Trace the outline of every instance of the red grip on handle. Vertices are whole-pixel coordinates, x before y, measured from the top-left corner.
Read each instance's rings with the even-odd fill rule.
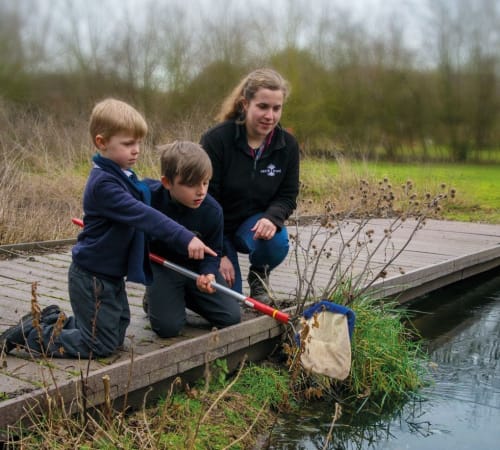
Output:
[[[162,258],[150,252],[149,257],[151,261],[161,265],[163,265],[164,261],[165,261],[164,258]]]
[[[74,224],[79,226],[82,227],[84,226],[83,220],[78,218],[72,218],[72,221]]]
[[[263,313],[269,316],[282,323],[288,323],[289,319],[289,315],[288,314],[278,310],[263,303],[257,301],[252,298],[248,297],[244,300],[246,304]]]

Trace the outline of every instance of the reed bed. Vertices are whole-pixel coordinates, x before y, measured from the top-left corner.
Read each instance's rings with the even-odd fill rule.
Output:
[[[88,117],[59,118],[14,108],[0,103],[0,196],[2,200],[0,207],[0,245],[28,242],[75,238],[77,231],[70,221],[71,216],[82,216],[81,199],[87,176],[91,167],[91,157],[95,151],[87,129]],[[338,156],[336,159],[320,160],[305,159],[302,164],[299,214],[316,214],[324,212],[325,203],[334,203],[336,211],[348,210],[352,202],[352,194],[364,179],[373,184],[380,175],[371,171],[369,165],[360,166]],[[154,145],[177,139],[199,140],[201,126],[200,122],[191,123],[185,122],[174,124],[151,124],[137,168],[138,176],[157,178],[159,174],[159,156]],[[406,200],[404,195],[398,198],[398,190],[394,189],[395,195],[394,204]]]

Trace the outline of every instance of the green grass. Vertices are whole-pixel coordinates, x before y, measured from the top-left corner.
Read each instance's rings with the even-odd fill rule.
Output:
[[[399,146],[394,152],[392,157],[388,154],[387,150],[382,147],[376,148],[374,157],[378,160],[406,162],[413,161],[423,161],[435,163],[455,161],[455,155],[452,148],[441,145],[433,145],[427,148],[426,152],[421,145]],[[500,152],[498,148],[483,149],[475,149],[469,148],[467,151],[467,156],[464,162],[474,164],[491,164],[500,163]]]
[[[328,195],[328,191],[333,191],[332,185],[336,183],[342,185],[347,183],[346,179],[361,178],[371,178],[380,179],[387,177],[395,187],[411,179],[418,192],[434,191],[441,183],[445,183],[448,187],[456,189],[456,199],[446,207],[442,214],[445,219],[454,220],[500,224],[500,190],[497,183],[500,178],[500,165],[481,165],[442,163],[422,164],[391,163],[383,162],[353,162],[313,159],[307,159],[301,162],[301,178],[308,186],[308,190],[318,200]]]
[[[210,366],[210,376],[198,382],[191,388],[170,393],[154,405],[122,415],[118,412],[88,415],[88,411],[81,409],[77,415],[69,415],[67,411],[58,407],[58,402],[52,397],[54,407],[41,416],[30,414],[32,426],[21,423],[11,428],[10,442],[13,449],[19,441],[26,450],[45,448],[42,443],[49,442],[52,450],[64,450],[77,448],[103,450],[119,448],[124,450],[170,448],[185,450],[254,448],[257,437],[266,434],[281,410],[299,411],[305,400],[316,401],[320,399],[340,401],[347,414],[391,412],[423,385],[425,359],[413,334],[409,333],[402,321],[404,314],[392,304],[379,303],[376,299],[364,297],[351,305],[356,313],[356,323],[353,342],[353,363],[350,377],[342,382],[301,370],[299,364],[293,369],[272,364],[247,364],[235,377],[229,374],[227,360],[219,359]],[[293,352],[300,352],[300,348],[294,347]]]

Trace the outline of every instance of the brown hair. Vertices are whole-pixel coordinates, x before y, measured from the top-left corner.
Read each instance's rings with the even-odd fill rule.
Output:
[[[212,165],[209,156],[199,144],[189,141],[175,141],[172,143],[159,146],[156,148],[162,152],[161,157],[161,173],[169,182],[173,183],[175,178],[179,175],[181,184],[190,185],[194,185],[212,177]]]
[[[101,135],[107,140],[113,136],[121,132],[130,132],[136,138],[141,138],[146,135],[148,128],[145,120],[139,112],[130,105],[122,101],[111,98],[108,98],[101,101],[94,106],[90,117],[89,130],[94,144],[96,135]]]
[[[273,90],[281,90],[283,93],[283,99],[285,102],[290,92],[289,84],[279,73],[272,69],[266,68],[262,68],[253,71],[243,78],[239,83],[226,98],[223,102],[221,108],[216,117],[217,122],[233,119],[237,119],[241,124],[244,120],[244,112],[242,103],[245,98],[248,102],[253,98],[258,90],[262,88]]]

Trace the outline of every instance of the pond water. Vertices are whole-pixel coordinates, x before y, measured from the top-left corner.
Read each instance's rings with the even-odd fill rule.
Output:
[[[442,289],[424,297],[410,305],[410,310],[418,310],[413,321],[422,336],[431,361],[434,384],[420,392],[422,398],[417,401],[412,401],[388,418],[379,418],[366,422],[366,418],[359,418],[354,425],[351,420],[348,426],[340,423],[334,428],[332,441],[327,444],[326,449],[445,449],[500,449],[500,270],[486,275]],[[311,405],[299,415],[282,416],[273,430],[267,449],[313,450],[325,448],[325,440],[332,421],[332,405],[324,402]]]

